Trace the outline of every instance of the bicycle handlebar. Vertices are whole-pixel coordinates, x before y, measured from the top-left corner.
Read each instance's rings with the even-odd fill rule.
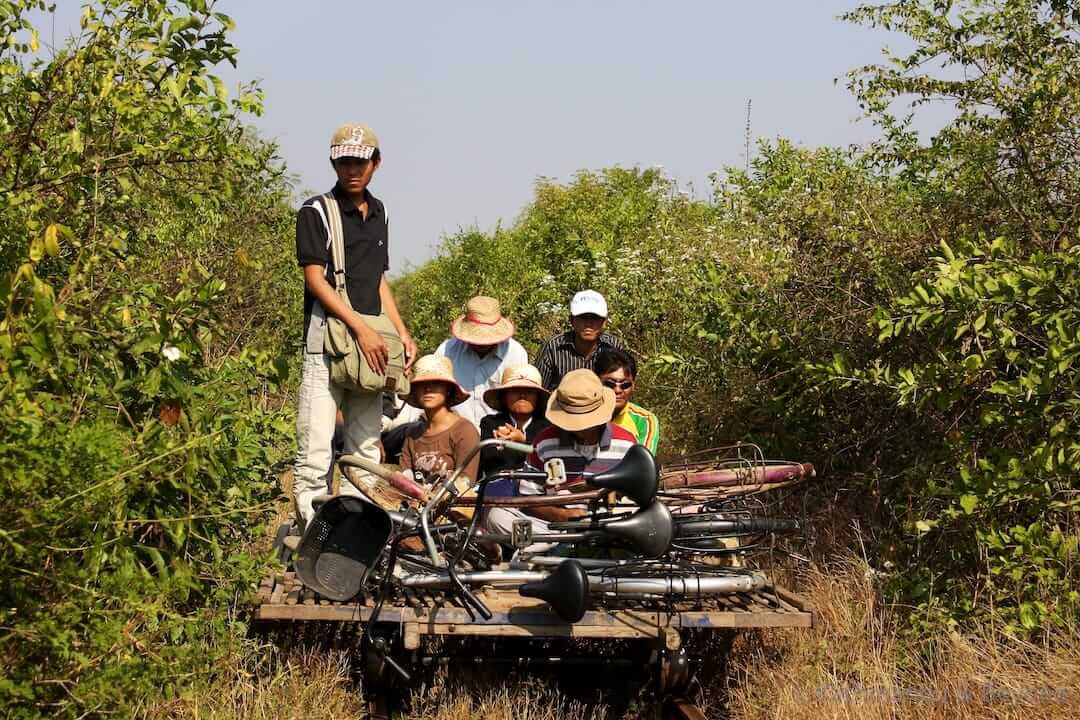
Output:
[[[532,445],[496,439],[488,439],[480,442],[467,453],[453,473],[443,482],[429,498],[421,510],[420,515],[420,520],[422,535],[429,558],[434,565],[441,566],[439,555],[429,528],[429,515],[432,509],[436,507],[449,492],[451,487],[455,487],[458,478],[471,461],[483,448],[494,446],[501,450],[506,449],[529,454],[535,449]]]

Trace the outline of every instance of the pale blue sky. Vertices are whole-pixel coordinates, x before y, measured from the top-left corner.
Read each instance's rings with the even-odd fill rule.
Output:
[[[262,133],[280,143],[280,153],[304,191],[324,191],[334,182],[327,159],[329,138],[336,125],[349,121],[368,123],[379,133],[385,160],[371,187],[390,210],[392,272],[420,263],[433,253],[443,235],[464,227],[510,224],[530,198],[536,177],[569,178],[577,169],[661,165],[669,175],[705,198],[709,173],[726,165],[743,165],[746,101],[752,100],[751,129],[754,138],[785,136],[807,146],[864,143],[875,135],[844,85],[847,70],[877,59],[886,35],[836,20],[855,1],[601,2],[351,2],[344,0],[219,0],[216,7],[237,20],[233,41],[240,49],[238,71],[222,73],[229,81],[258,79],[266,93],[265,115],[252,120]],[[79,0],[59,0],[56,40],[77,26]]]

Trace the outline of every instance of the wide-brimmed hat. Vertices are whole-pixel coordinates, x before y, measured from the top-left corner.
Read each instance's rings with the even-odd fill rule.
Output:
[[[504,341],[513,336],[515,329],[513,322],[502,316],[499,300],[486,296],[475,296],[466,303],[464,315],[454,320],[451,325],[451,334],[463,342],[475,345],[495,345]]]
[[[413,366],[413,374],[410,385],[410,393],[404,398],[405,402],[414,407],[420,407],[417,397],[417,385],[424,382],[437,381],[448,383],[452,389],[452,393],[447,402],[448,406],[458,405],[471,397],[471,393],[467,392],[455,379],[452,361],[446,357],[429,354],[419,358]]]
[[[547,419],[554,425],[566,431],[584,430],[611,422],[616,402],[615,394],[612,389],[604,386],[597,375],[590,369],[578,369],[564,375],[557,388],[550,396],[547,406]]]
[[[520,389],[537,391],[539,395],[545,398],[551,393],[543,387],[538,369],[531,365],[526,364],[518,367],[506,367],[503,372],[500,385],[485,391],[483,395],[484,402],[493,409],[502,410],[502,392],[511,389]]]
[[[331,139],[330,160],[336,160],[342,157],[352,157],[362,159],[370,159],[379,148],[379,141],[374,131],[368,126],[360,124],[346,124],[336,129]]]

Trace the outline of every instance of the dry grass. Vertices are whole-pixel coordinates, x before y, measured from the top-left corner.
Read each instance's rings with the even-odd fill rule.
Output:
[[[219,669],[209,684],[196,684],[180,698],[148,707],[140,716],[146,720],[331,720],[366,717],[361,695],[352,681],[347,653],[317,647],[293,651],[289,656],[275,660],[264,655],[257,660],[238,661],[233,666]]]
[[[740,638],[730,665],[739,668],[729,687],[729,713],[744,720],[769,719],[893,718],[923,720],[982,718],[1022,718],[1028,720],[1077,717],[1080,712],[1080,635],[1074,632],[1056,647],[1041,647],[1012,639],[989,629],[973,637],[947,633],[920,648],[900,647],[891,610],[883,606],[871,572],[861,561],[850,561],[808,574],[801,586],[818,611],[818,625],[812,632],[773,632]]]
[[[469,681],[451,680],[447,673],[441,672],[436,675],[434,683],[413,693],[406,713],[401,716],[405,720],[591,720],[609,717],[610,709],[602,705],[587,705],[579,701],[565,697],[557,688],[537,677],[516,679],[507,683],[505,677],[473,677]]]

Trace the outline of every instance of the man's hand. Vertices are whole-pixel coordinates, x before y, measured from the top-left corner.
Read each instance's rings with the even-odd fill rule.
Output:
[[[382,337],[367,325],[359,315],[354,314],[350,327],[358,342],[360,350],[371,369],[380,375],[385,374],[388,358],[388,350]]]
[[[496,428],[493,433],[495,438],[501,440],[521,443],[525,443],[525,435],[523,431],[508,424],[505,424]]]
[[[415,342],[409,333],[407,331],[400,336],[403,343],[406,357],[405,371],[408,372],[417,358],[418,348]]]

